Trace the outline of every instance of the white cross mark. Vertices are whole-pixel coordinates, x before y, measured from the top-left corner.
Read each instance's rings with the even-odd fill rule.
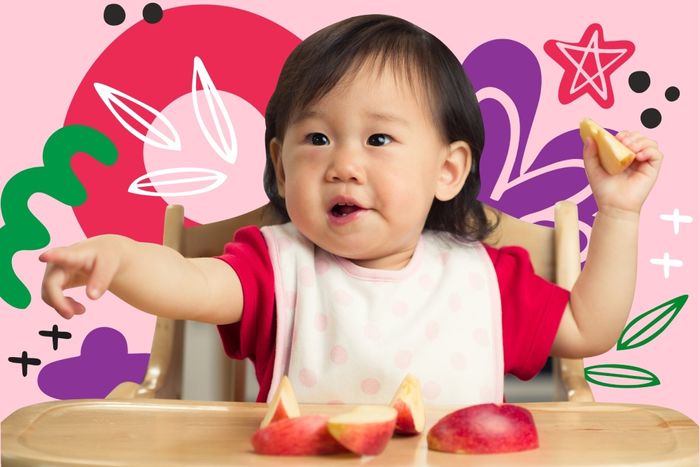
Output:
[[[668,252],[664,252],[664,255],[662,259],[658,258],[654,258],[650,259],[651,264],[664,266],[664,278],[669,279],[670,267],[681,267],[684,263],[680,260],[671,259]]]
[[[693,217],[685,215],[680,215],[679,209],[675,208],[672,214],[661,214],[659,219],[666,221],[671,221],[673,224],[674,234],[678,235],[679,231],[679,227],[681,223],[689,224],[693,222]]]

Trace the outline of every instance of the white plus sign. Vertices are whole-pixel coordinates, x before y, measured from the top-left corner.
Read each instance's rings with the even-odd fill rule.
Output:
[[[681,260],[671,259],[668,252],[664,252],[664,255],[662,259],[657,258],[653,258],[649,261],[655,265],[660,265],[664,267],[664,278],[669,279],[670,267],[680,267],[684,264]]]
[[[693,222],[693,217],[685,215],[680,215],[679,209],[675,208],[672,214],[661,214],[659,219],[666,221],[671,221],[673,224],[674,234],[678,235],[679,231],[679,227],[682,222],[688,224]]]

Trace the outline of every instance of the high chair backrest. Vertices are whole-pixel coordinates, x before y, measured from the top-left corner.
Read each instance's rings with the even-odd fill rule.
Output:
[[[555,208],[555,229],[528,223],[488,208],[487,213],[493,220],[497,215],[500,219],[498,228],[486,241],[496,247],[514,245],[521,246],[528,250],[535,270],[541,276],[567,289],[571,288],[580,270],[579,235],[577,208],[575,204],[568,202],[559,202]],[[179,205],[171,205],[166,208],[164,227],[163,244],[178,251],[187,257],[211,257],[221,253],[226,242],[230,241],[238,228],[248,225],[260,226],[277,224],[281,221],[272,207],[267,205],[235,218],[188,228],[184,227],[184,208]],[[122,383],[107,397],[147,397],[182,398],[183,323],[165,318],[157,318],[150,360],[144,381],[139,385],[132,383]],[[561,400],[593,401],[592,393],[583,375],[583,364],[581,360],[569,359],[553,359],[556,391],[555,398]],[[245,362],[234,361],[230,400],[244,401],[245,387]]]

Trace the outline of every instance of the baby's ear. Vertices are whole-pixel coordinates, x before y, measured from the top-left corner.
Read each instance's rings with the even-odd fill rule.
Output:
[[[472,154],[470,146],[464,141],[455,141],[449,145],[448,153],[440,168],[435,197],[441,201],[447,201],[455,197],[461,190],[466,180],[471,168],[472,162]]]
[[[281,156],[282,144],[279,139],[275,137],[269,142],[269,150],[275,173],[278,193],[284,199],[285,179],[285,175]]]

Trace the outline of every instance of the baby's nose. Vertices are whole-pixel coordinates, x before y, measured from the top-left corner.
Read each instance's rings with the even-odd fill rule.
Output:
[[[361,156],[355,153],[351,150],[342,150],[335,153],[327,172],[327,180],[337,182],[346,182],[351,181],[359,183],[364,183],[365,177]]]

